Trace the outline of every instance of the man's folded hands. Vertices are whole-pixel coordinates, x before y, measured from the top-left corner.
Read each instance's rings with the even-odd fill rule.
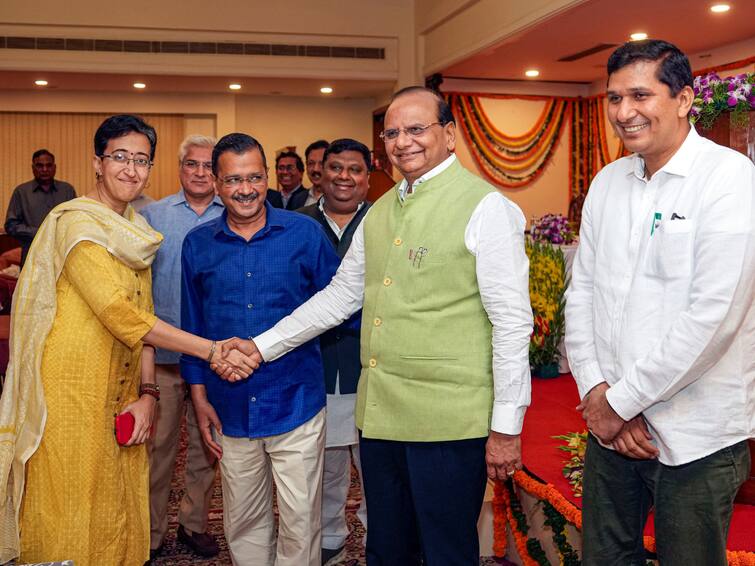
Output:
[[[211,361],[211,369],[216,372],[221,379],[231,382],[239,381],[247,378],[259,367],[263,360],[256,346],[252,340],[246,340],[236,337],[218,342],[216,354]]]

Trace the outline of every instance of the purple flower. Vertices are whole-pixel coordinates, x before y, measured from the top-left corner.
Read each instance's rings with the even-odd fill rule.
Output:
[[[736,96],[729,96],[727,100],[727,105],[731,107],[735,107],[738,103],[738,98],[737,100]]]

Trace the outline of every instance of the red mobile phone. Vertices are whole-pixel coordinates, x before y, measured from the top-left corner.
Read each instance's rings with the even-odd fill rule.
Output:
[[[132,413],[128,412],[115,416],[114,425],[114,430],[117,441],[119,445],[125,445],[131,438],[133,434],[135,425],[135,419]]]

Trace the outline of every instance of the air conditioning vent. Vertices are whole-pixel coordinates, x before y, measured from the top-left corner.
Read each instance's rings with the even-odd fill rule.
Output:
[[[592,47],[576,53],[558,59],[558,62],[570,62],[578,60],[600,52],[609,49],[613,48],[617,46],[617,44],[610,44],[602,43],[596,45]]]
[[[385,59],[385,49],[372,47],[311,45],[270,44],[260,43],[220,42],[141,41],[118,39],[60,38],[38,37],[17,37],[0,37],[0,48],[38,50],[56,50],[140,53],[200,54],[311,57],[370,59]]]

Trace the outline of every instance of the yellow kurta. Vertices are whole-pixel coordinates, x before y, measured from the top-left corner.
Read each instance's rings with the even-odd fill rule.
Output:
[[[45,343],[41,371],[48,416],[40,447],[28,462],[26,487],[21,514],[21,563],[74,559],[76,566],[141,566],[149,557],[148,460],[145,446],[120,447],[114,438],[113,419],[127,405],[137,399],[140,376],[141,339],[157,321],[152,312],[151,279],[150,269],[135,271],[114,257],[103,247],[84,240],[70,251],[56,286],[57,308],[52,328]]]

